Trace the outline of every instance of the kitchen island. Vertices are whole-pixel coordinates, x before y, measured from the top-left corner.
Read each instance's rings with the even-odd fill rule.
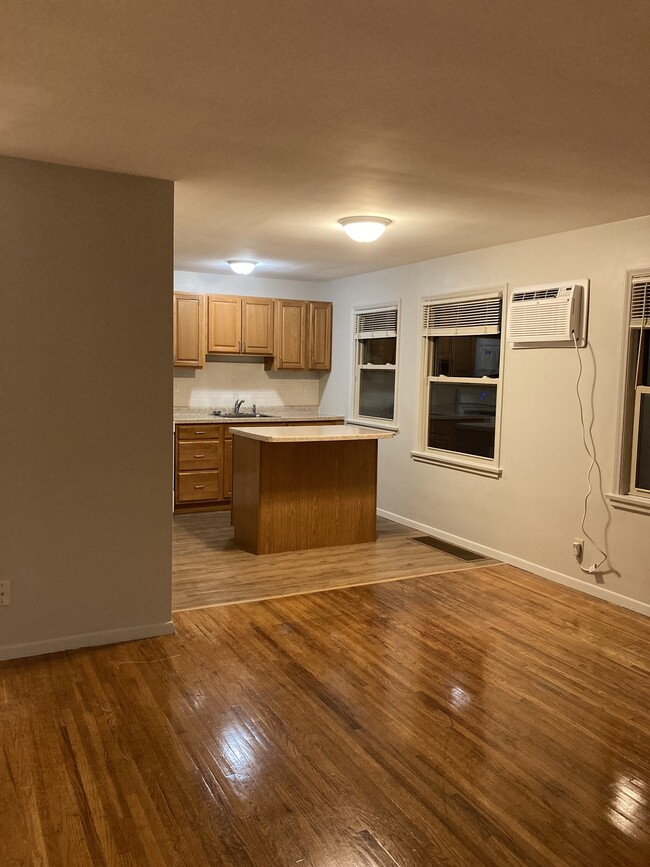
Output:
[[[233,428],[233,486],[232,519],[236,541],[251,553],[263,554],[372,541],[376,540],[377,443],[379,439],[393,437],[392,433],[352,425],[314,426]]]

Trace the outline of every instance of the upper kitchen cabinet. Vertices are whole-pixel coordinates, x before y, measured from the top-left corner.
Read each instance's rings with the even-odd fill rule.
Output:
[[[174,293],[173,338],[173,363],[175,367],[185,367],[200,368],[204,366],[205,360],[204,296],[187,293]]]
[[[332,302],[324,302],[275,299],[275,353],[273,358],[265,360],[266,368],[272,370],[302,370],[329,371],[331,366],[332,318]]]
[[[267,369],[276,370],[306,370],[308,365],[308,302],[299,300],[275,299],[275,354],[273,359],[269,359],[266,363]]]
[[[331,302],[321,302],[309,301],[308,305],[309,327],[309,344],[308,365],[310,370],[325,371],[331,370],[332,332],[332,314],[333,306]]]
[[[208,295],[208,303],[207,352],[213,354],[235,354],[271,356],[274,350],[273,307],[273,299],[265,298],[214,295]]]

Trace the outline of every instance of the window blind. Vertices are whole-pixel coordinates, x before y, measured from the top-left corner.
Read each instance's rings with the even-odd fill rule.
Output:
[[[636,329],[645,328],[650,328],[650,280],[646,277],[632,281],[632,299],[630,313],[630,328]]]
[[[357,339],[397,337],[397,307],[390,308],[376,309],[357,312],[355,319],[355,336]]]
[[[498,297],[484,299],[466,299],[458,301],[429,301],[424,303],[422,324],[424,336],[437,336],[491,334],[500,334],[502,298]]]

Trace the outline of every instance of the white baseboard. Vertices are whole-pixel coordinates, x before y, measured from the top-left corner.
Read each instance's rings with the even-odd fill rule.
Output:
[[[0,646],[0,660],[7,660],[46,654],[61,651],[116,643],[126,641],[142,639],[175,633],[173,622],[171,621],[112,630],[58,637],[29,643]]]
[[[549,569],[538,564],[527,561],[504,552],[477,543],[471,540],[451,534],[437,528],[417,522],[382,509],[377,509],[377,514],[392,521],[436,537],[448,542],[483,554],[487,557],[496,559],[555,582],[622,607],[650,617],[650,605],[622,595],[597,585],[593,585],[571,576]]]

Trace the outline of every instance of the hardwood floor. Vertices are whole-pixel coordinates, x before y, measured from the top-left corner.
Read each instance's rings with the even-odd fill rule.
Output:
[[[0,847],[1,865],[134,865],[228,865],[330,867],[415,867],[481,865],[620,867],[650,865],[650,621],[502,564],[405,580],[176,614],[177,635],[0,664],[0,797],[3,819]]]
[[[377,518],[377,542],[265,555],[254,555],[243,550],[234,541],[229,512],[174,515],[173,546],[173,610],[184,610],[204,606],[276,597],[403,578],[466,567],[466,561],[452,554],[426,547],[413,541],[421,533],[382,518]],[[482,563],[491,563],[495,561],[484,559]]]

